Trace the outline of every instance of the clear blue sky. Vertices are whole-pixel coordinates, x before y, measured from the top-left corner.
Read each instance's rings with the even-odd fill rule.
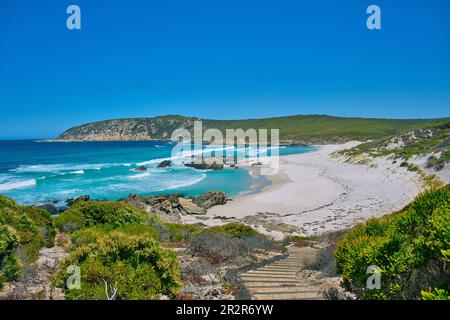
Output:
[[[166,114],[179,114],[221,119],[277,116],[295,114],[325,114],[345,116],[407,118],[450,116],[450,1],[446,0],[339,0],[160,0],[156,1],[120,0],[0,0],[0,138],[52,137],[74,125],[111,118],[152,116]],[[371,4],[380,5],[382,12],[382,31],[369,31],[366,27],[366,7]],[[82,31],[69,31],[66,27],[66,7],[71,4],[79,5],[82,12]]]

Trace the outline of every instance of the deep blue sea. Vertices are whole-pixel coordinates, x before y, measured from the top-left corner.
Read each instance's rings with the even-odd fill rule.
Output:
[[[60,201],[86,194],[96,199],[118,199],[132,193],[147,195],[162,193],[180,192],[189,195],[197,195],[209,190],[222,190],[230,197],[252,191],[253,180],[247,170],[228,168],[216,171],[210,170],[206,171],[198,170],[184,166],[181,159],[172,156],[173,143],[165,141],[129,142],[86,142],[54,143],[29,140],[16,140],[14,141],[0,141],[0,194],[6,195],[23,204],[34,204]],[[279,154],[284,155],[300,153],[311,151],[310,147],[294,146],[296,147],[280,147]],[[174,160],[174,166],[169,169],[160,169],[155,167],[164,159]],[[140,165],[144,165],[149,169],[143,173],[133,170]]]

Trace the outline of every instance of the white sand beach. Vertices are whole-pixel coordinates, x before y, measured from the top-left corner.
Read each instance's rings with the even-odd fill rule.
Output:
[[[346,228],[372,217],[378,217],[400,209],[410,202],[420,191],[424,185],[418,175],[407,170],[387,159],[376,159],[373,166],[346,163],[343,158],[330,157],[334,151],[352,147],[359,142],[350,142],[345,144],[316,146],[313,152],[280,157],[280,168],[276,174],[268,177],[272,183],[258,192],[238,197],[224,205],[209,209],[206,216],[184,216],[183,221],[187,223],[201,222],[208,225],[215,225],[235,221],[244,222],[275,238],[281,238],[287,234],[312,235]],[[257,174],[257,168],[249,168],[253,174]]]

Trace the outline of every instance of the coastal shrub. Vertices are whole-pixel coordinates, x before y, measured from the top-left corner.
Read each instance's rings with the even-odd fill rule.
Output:
[[[170,235],[169,240],[172,241],[177,242],[184,241],[188,241],[193,233],[194,233],[199,229],[196,225],[182,224],[170,223],[166,223],[164,224],[168,231]]]
[[[38,259],[39,251],[43,246],[53,246],[55,235],[55,229],[49,213],[43,210],[33,207],[21,206],[17,204],[12,200],[4,196],[0,196],[0,288],[5,281],[19,280],[23,273],[23,267]]]
[[[155,239],[141,236],[132,236],[121,232],[113,231],[107,235],[97,238],[96,242],[76,248],[62,264],[55,281],[56,285],[63,289],[66,299],[107,299],[104,287],[118,289],[114,298],[119,300],[138,299],[157,299],[159,294],[173,296],[180,287],[179,263],[175,254],[172,250],[161,247]],[[66,268],[71,265],[76,265],[80,267],[81,273],[81,289],[75,289],[69,290],[66,286],[66,280],[71,275],[66,273]]]
[[[244,263],[250,258],[252,253],[256,251],[262,251],[266,253],[274,248],[274,243],[262,234],[260,234],[250,227],[243,225],[234,223],[230,224],[203,229],[194,233],[188,247],[192,251],[192,256],[198,255],[206,259],[210,264],[215,265],[223,263],[233,263],[237,264]]]
[[[271,240],[266,237],[266,236],[259,234],[255,234],[257,235],[252,235],[242,238],[245,247],[247,252],[250,253],[254,250],[258,250],[262,251],[267,254],[268,253],[275,248],[275,243]]]
[[[19,239],[18,247],[21,247],[24,253],[24,257],[28,262],[32,262],[37,259],[39,251],[43,246],[49,247],[53,246],[56,231],[53,222],[49,213],[44,210],[33,207],[23,206],[17,205],[14,201],[3,196],[0,196],[0,225],[7,225],[14,229]]]
[[[206,229],[205,232],[210,232],[221,233],[232,237],[239,238],[244,238],[244,237],[260,235],[260,233],[259,233],[251,227],[243,224],[236,223],[232,222],[234,223],[223,224],[225,225],[211,227]]]
[[[212,265],[207,261],[203,259],[199,259],[183,265],[181,270],[181,274],[183,281],[188,282],[201,284],[206,282],[211,279],[208,275],[218,274],[218,268]]]
[[[45,210],[39,208],[33,207],[22,207],[23,212],[33,221],[33,223],[37,225],[41,231],[41,232],[44,237],[44,241],[43,243],[45,247],[53,247],[57,230],[54,224],[51,214]]]
[[[448,292],[446,290],[440,289],[435,289],[432,291],[423,291],[421,292],[422,300],[450,300],[450,296]]]
[[[96,243],[100,237],[101,238],[105,236],[109,233],[113,231],[117,231],[128,235],[137,236],[147,237],[155,239],[158,239],[159,235],[155,228],[144,224],[129,224],[115,228],[111,225],[100,225],[89,227],[74,231],[70,236],[71,241],[73,245],[77,247],[94,243]]]
[[[194,239],[190,242],[189,247],[192,253],[192,258],[196,255],[200,256],[206,259],[210,264],[215,265],[227,262],[231,262],[240,256],[243,256],[246,251],[243,241],[240,240],[221,233],[204,231],[195,236]]]
[[[98,227],[94,226],[95,227],[82,228],[84,229],[76,230],[70,234],[70,240],[73,246],[78,247],[85,245],[94,244],[101,238],[105,236],[105,231]]]
[[[401,211],[379,219],[372,219],[365,223],[354,228],[344,238],[339,241],[335,256],[337,271],[343,276],[345,287],[362,299],[410,299],[419,298],[422,290],[430,287],[447,288],[450,283],[450,274],[448,268],[450,253],[450,194],[447,188],[431,189],[416,197],[412,203]],[[366,272],[370,265],[377,265],[381,270],[381,290],[370,290],[366,288],[366,281],[369,276]]]
[[[18,246],[20,240],[15,230],[11,227],[4,225],[0,225],[0,288],[2,288],[3,283],[7,281],[17,280],[19,278],[21,269],[21,265],[14,253],[15,248]]]
[[[158,237],[161,242],[185,242],[190,240],[191,235],[198,231],[199,227],[195,225],[188,224],[168,223],[161,222],[156,216],[151,215],[147,222],[147,226],[148,225],[155,229],[158,234]]]
[[[134,223],[142,223],[146,221],[146,213],[130,205],[119,202],[95,201],[89,202],[80,202],[75,204],[55,219],[55,223],[61,231],[70,232],[86,226],[93,226],[99,224],[108,224],[117,227],[127,224]]]
[[[77,212],[73,211],[66,211],[54,219],[55,226],[62,232],[65,233],[70,233],[85,227],[86,223],[84,218]]]
[[[165,223],[163,223],[158,219],[156,217],[152,216],[148,221],[147,223],[150,227],[155,228],[158,234],[158,237],[159,241],[163,242],[167,242],[168,241],[172,238],[172,234],[168,227]]]

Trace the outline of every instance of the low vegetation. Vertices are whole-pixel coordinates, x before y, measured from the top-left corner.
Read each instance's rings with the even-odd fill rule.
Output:
[[[336,154],[347,156],[350,161],[357,162],[371,157],[392,156],[395,161],[399,161],[400,165],[411,171],[420,171],[418,166],[408,161],[417,156],[423,156],[427,157],[425,167],[439,171],[443,169],[450,161],[450,121],[443,124],[413,131],[399,136],[394,136],[379,140],[364,143],[350,149],[340,151]]]
[[[120,202],[93,201],[75,203],[66,211],[55,218],[55,224],[61,233],[68,235],[70,255],[60,266],[53,283],[63,289],[66,299],[157,299],[163,297],[175,298],[181,296],[187,296],[183,288],[187,284],[196,286],[211,283],[212,275],[220,277],[220,268],[225,265],[239,265],[252,261],[257,253],[264,253],[272,248],[272,242],[264,236],[248,226],[234,223],[208,228],[197,226],[163,222],[153,214],[149,214],[128,204]],[[69,266],[79,266],[81,273],[81,288],[69,290],[66,283],[72,274],[66,271]],[[182,248],[189,255],[181,260],[170,247]],[[196,294],[196,298],[202,298],[203,294]],[[195,296],[189,292],[189,297]],[[204,279],[209,274],[208,280]]]
[[[335,256],[337,269],[344,279],[344,286],[359,298],[364,299],[415,299],[419,298],[432,299],[448,296],[448,291],[450,283],[450,190],[448,186],[440,189],[431,189],[416,197],[414,201],[403,210],[382,218],[372,219],[354,228],[339,242]],[[367,284],[368,275],[367,268],[374,265],[381,269],[381,286],[380,290],[368,289]]]
[[[56,231],[51,217],[49,213],[36,207],[20,206],[10,199],[0,195],[0,289],[4,282],[18,280],[23,276],[23,271],[25,266],[33,262],[38,258],[39,250],[45,246],[49,247],[53,246]]]
[[[153,237],[131,235],[117,231],[113,231],[107,234],[97,235],[95,243],[84,244],[75,249],[63,263],[57,276],[56,284],[64,290],[67,299],[109,299],[113,300],[148,299],[157,299],[160,294],[171,296],[175,294],[181,285],[179,273],[179,265],[175,254],[172,250],[163,248]],[[79,266],[81,271],[81,288],[71,290],[65,285],[68,278],[66,270],[71,265]]]
[[[63,232],[71,232],[86,227],[97,225],[109,225],[113,227],[117,227],[132,223],[143,223],[146,218],[146,214],[143,212],[130,205],[117,202],[97,201],[93,201],[91,202],[81,202],[74,205],[68,210],[55,219],[56,226]]]

